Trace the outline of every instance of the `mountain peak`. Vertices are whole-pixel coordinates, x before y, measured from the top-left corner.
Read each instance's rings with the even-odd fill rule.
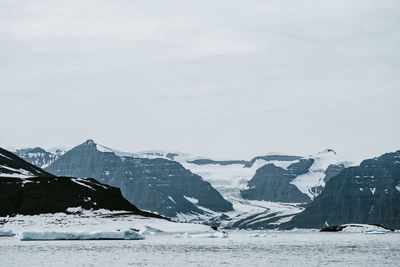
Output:
[[[93,146],[97,144],[91,139],[89,139],[85,141],[82,145],[89,146]]]
[[[329,149],[326,149],[318,153],[319,155],[324,154],[329,154],[336,155],[338,154],[334,151],[336,150],[331,149],[327,148]]]

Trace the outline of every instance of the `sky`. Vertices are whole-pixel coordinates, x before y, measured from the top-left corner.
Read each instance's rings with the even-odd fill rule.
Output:
[[[307,155],[331,148],[344,157],[357,160],[400,149],[400,1],[396,0],[247,0],[194,1],[78,0],[62,1],[46,0],[1,0],[0,5],[0,104],[1,118],[0,147],[51,147],[56,146],[73,147],[90,138],[103,145],[130,152],[149,150],[179,151],[221,159],[248,158],[273,152]]]

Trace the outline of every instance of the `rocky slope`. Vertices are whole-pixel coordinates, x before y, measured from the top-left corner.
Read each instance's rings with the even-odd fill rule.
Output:
[[[47,170],[58,175],[68,175],[82,177],[94,177],[100,181],[120,188],[125,197],[140,208],[185,221],[199,221],[227,227],[250,228],[275,228],[280,224],[288,221],[297,214],[321,192],[329,178],[339,173],[345,167],[332,149],[309,157],[275,154],[256,157],[250,160],[216,160],[192,156],[188,154],[175,152],[149,151],[134,153],[127,153],[104,147],[89,140],[83,144],[73,149],[54,162]]]
[[[48,166],[57,159],[57,158],[65,153],[65,151],[60,149],[54,149],[54,151],[47,151],[39,147],[38,147],[33,148],[17,149],[16,150],[12,152],[21,158],[30,163],[41,168],[45,168]]]
[[[379,224],[391,228],[400,229],[400,151],[392,153],[388,153],[376,158],[363,161],[359,166],[347,168],[340,172],[340,174],[329,179],[323,192],[301,213],[296,216],[289,222],[283,225],[282,228],[320,228],[331,225],[337,225],[349,223],[374,224]]]
[[[241,228],[275,228],[280,224],[288,221],[296,214],[302,211],[305,205],[313,199],[312,190],[322,189],[328,176],[339,173],[342,168],[334,166],[342,161],[333,150],[327,150],[318,154],[305,158],[297,156],[283,155],[269,155],[256,157],[251,160],[231,160],[219,161],[203,158],[197,158],[184,154],[179,154],[175,157],[184,167],[201,176],[222,194],[224,198],[233,203],[234,211],[215,215],[213,222],[220,222],[222,226]],[[158,152],[160,156],[164,152]],[[298,182],[299,187],[294,183]]]
[[[18,214],[31,215],[45,213],[65,212],[72,207],[80,207],[84,209],[97,209],[120,210],[130,211],[135,214],[150,216],[155,216],[141,211],[122,197],[119,189],[102,184],[93,179],[84,179],[68,177],[57,177],[27,162],[8,151],[0,148],[0,216],[14,215]]]
[[[178,217],[191,214],[198,215],[213,212],[226,212],[232,210],[232,204],[224,199],[210,184],[197,175],[186,169],[179,163],[170,159],[174,155],[169,153],[169,158],[136,158],[131,155],[117,152],[97,144],[90,139],[84,143],[68,151],[49,166],[46,170],[57,175],[83,177],[94,177],[104,183],[120,188],[123,195],[132,203],[142,209],[151,211],[169,217]]]

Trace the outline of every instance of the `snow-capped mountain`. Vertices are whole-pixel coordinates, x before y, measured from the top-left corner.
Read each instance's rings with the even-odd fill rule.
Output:
[[[341,160],[333,150],[328,149],[315,155],[304,157],[274,153],[256,157],[249,160],[236,159],[232,160],[215,160],[179,152],[149,151],[130,153],[119,151],[96,143],[91,139],[67,152],[49,166],[46,170],[57,175],[65,175],[81,177],[94,177],[100,181],[120,188],[125,197],[140,208],[151,211],[182,221],[199,221],[228,227],[251,228],[271,228],[288,221],[297,214],[322,191],[327,180],[338,173],[350,163]]]
[[[346,168],[341,172],[327,181],[325,189],[322,192],[304,211],[296,216],[289,222],[281,227],[288,228],[319,228],[331,225],[338,225],[348,223],[358,223],[379,224],[398,229],[400,228],[400,150],[393,153],[388,153],[376,158],[365,160],[358,166]]]
[[[201,176],[220,192],[222,196],[233,204],[234,210],[223,214],[214,214],[214,220],[219,220],[225,227],[254,228],[268,228],[275,227],[279,224],[288,221],[296,214],[302,211],[306,203],[312,202],[312,198],[304,192],[303,188],[314,190],[316,195],[321,191],[324,185],[324,180],[340,172],[345,164],[350,164],[339,159],[333,150],[327,150],[313,156],[305,157],[276,154],[256,157],[248,161],[242,160],[217,161],[203,158],[192,159],[186,155],[182,156],[178,155],[173,158],[180,162],[184,167]],[[292,183],[297,178],[308,175],[316,179],[301,179],[302,183]]]
[[[137,158],[134,154],[119,152],[97,144],[92,140],[88,140],[82,144],[70,150],[53,162],[46,170],[56,175],[60,175],[80,177],[93,177],[104,183],[121,188],[122,194],[130,201],[142,209],[151,211],[169,217],[177,217],[181,214],[189,214],[196,217],[209,211],[216,212],[226,212],[232,210],[232,204],[224,199],[217,190],[199,176],[184,168],[179,162],[160,157]]]
[[[41,168],[46,168],[60,156],[64,154],[65,150],[61,148],[57,148],[45,150],[45,149],[39,147],[35,147],[35,148],[16,149],[12,152],[26,161],[37,166]]]
[[[52,176],[47,172],[46,172],[40,168],[31,164],[29,164],[25,161],[12,153],[4,149],[0,148],[0,177],[11,178],[18,178],[23,179],[31,177],[45,177]]]
[[[140,211],[132,204],[122,197],[120,190],[117,188],[102,184],[93,179],[85,179],[69,177],[57,177],[25,161],[9,151],[0,148],[0,216],[20,214],[31,215],[45,213],[65,212],[72,207],[80,207],[87,210],[92,209],[124,210],[129,211],[135,214],[147,216],[155,216],[155,215]]]
[[[150,151],[131,153],[136,157],[142,157],[154,159],[162,158],[179,162],[182,166],[201,177],[208,182],[227,200],[233,204],[233,211],[225,212],[215,212],[210,210],[201,215],[190,215],[183,212],[179,213],[178,217],[183,220],[197,220],[210,221],[215,224],[221,224],[226,227],[253,228],[261,227],[266,228],[275,227],[279,224],[288,221],[296,214],[302,211],[306,203],[311,202],[313,198],[321,192],[327,180],[341,171],[348,163],[339,158],[333,150],[329,149],[314,155],[306,157],[277,154],[271,154],[256,157],[250,160],[215,160],[178,152]]]

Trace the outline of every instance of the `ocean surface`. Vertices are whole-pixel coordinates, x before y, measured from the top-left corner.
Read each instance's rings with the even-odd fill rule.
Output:
[[[373,234],[355,233],[286,232],[268,232],[238,231],[229,233],[229,238],[177,238],[171,234],[146,236],[146,240],[124,241],[21,241],[14,237],[0,237],[0,266],[249,266],[394,266],[400,266],[400,233]],[[250,237],[257,233],[261,233],[262,237]]]

